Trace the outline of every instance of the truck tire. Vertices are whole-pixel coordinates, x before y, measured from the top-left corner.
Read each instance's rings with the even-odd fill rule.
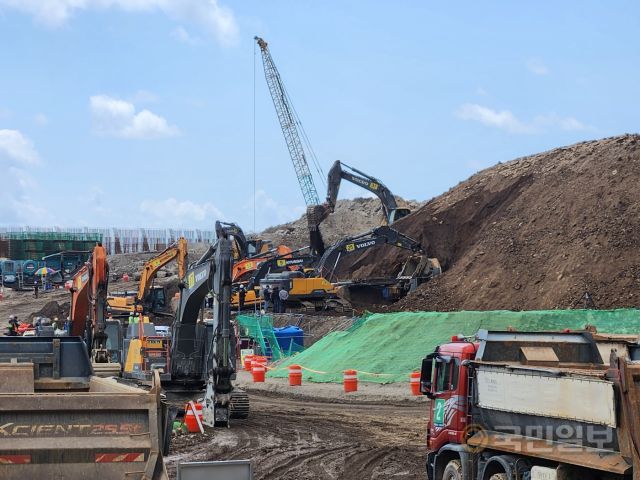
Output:
[[[447,465],[443,473],[442,480],[462,480],[462,471],[461,462],[458,460],[451,460]],[[491,480],[495,480],[492,476]]]
[[[503,473],[498,473],[492,475],[489,480],[508,480],[507,474]]]

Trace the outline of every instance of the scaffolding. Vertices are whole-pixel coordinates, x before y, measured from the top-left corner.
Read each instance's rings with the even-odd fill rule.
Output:
[[[96,242],[101,242],[106,249],[108,254],[131,253],[162,251],[181,237],[187,238],[188,243],[215,243],[215,230],[181,229],[130,229],[110,227],[106,228],[95,228],[25,227],[2,227],[0,231],[0,258],[40,260],[43,256],[66,250],[91,250]]]

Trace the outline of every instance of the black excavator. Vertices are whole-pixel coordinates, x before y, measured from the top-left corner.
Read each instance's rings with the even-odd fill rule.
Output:
[[[165,389],[177,391],[199,391],[205,389],[203,413],[204,423],[211,426],[228,424],[231,418],[247,418],[249,411],[249,399],[246,393],[236,389],[233,384],[236,377],[236,349],[237,337],[231,321],[231,311],[230,307],[233,261],[233,248],[232,241],[226,234],[222,234],[217,241],[203,256],[190,266],[180,286],[180,301],[172,327],[172,340],[170,354],[170,379],[162,383]],[[214,295],[213,319],[204,319],[204,303],[209,291]]]
[[[232,238],[235,246],[234,251],[234,259],[239,260],[246,259],[266,253],[273,249],[273,245],[271,241],[255,238],[247,238],[243,230],[238,224],[231,222],[216,221],[215,228],[217,238]]]
[[[381,201],[383,214],[382,225],[390,225],[411,213],[408,208],[399,208],[392,192],[380,180],[342,162],[337,159],[328,173],[327,186],[327,195],[325,203],[318,205],[312,205],[307,208],[307,219],[310,236],[310,244],[312,253],[320,257],[324,254],[325,246],[319,226],[329,215],[334,212],[341,182],[343,179],[355,184],[375,194]]]
[[[388,226],[381,226],[364,233],[343,239],[327,249],[315,267],[316,275],[321,276],[337,286],[339,297],[351,303],[367,303],[390,302],[395,301],[417,288],[421,284],[442,273],[441,265],[437,259],[428,257],[422,248],[420,243],[404,234]],[[341,281],[337,278],[336,271],[340,261],[346,256],[382,245],[387,245],[407,250],[411,253],[407,260],[397,266],[398,273],[395,277],[373,278]]]
[[[367,232],[343,239],[327,249],[320,259],[310,254],[304,255],[299,253],[309,247],[294,251],[287,255],[278,256],[262,263],[249,281],[248,288],[253,289],[260,285],[268,285],[286,289],[289,293],[289,303],[307,303],[336,305],[336,298],[352,302],[373,303],[395,301],[416,288],[420,284],[440,274],[442,270],[437,259],[428,257],[424,252],[419,242],[388,226],[381,226]],[[411,256],[403,263],[398,265],[398,274],[392,277],[340,281],[336,274],[336,270],[341,260],[346,256],[382,245],[388,245],[409,251]]]

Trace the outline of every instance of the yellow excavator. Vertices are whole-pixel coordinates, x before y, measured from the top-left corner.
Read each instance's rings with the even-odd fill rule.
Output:
[[[177,241],[162,252],[145,263],[142,269],[138,291],[136,297],[127,295],[122,296],[110,295],[107,300],[110,311],[114,316],[129,315],[135,312],[142,313],[167,314],[170,308],[170,302],[163,287],[154,287],[152,284],[160,269],[176,259],[178,266],[178,274],[180,279],[185,278],[187,263],[187,240],[181,236]]]

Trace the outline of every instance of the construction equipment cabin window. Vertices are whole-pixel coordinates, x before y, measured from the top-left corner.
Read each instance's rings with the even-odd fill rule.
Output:
[[[458,378],[458,367],[456,359],[441,357],[437,360],[436,368],[436,392],[442,392],[450,390],[454,390],[457,388]]]

